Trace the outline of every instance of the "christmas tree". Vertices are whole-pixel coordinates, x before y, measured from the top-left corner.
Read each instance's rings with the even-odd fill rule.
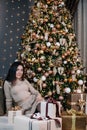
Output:
[[[52,96],[52,97],[57,100],[61,100],[63,104],[66,100],[64,99],[66,94],[72,92],[81,92],[84,86],[84,76],[82,62],[80,55],[80,52],[76,41],[76,37],[73,29],[72,18],[69,11],[66,8],[65,4],[63,0],[35,0],[34,6],[32,7],[28,22],[25,29],[21,39],[21,45],[22,47],[18,53],[18,59],[22,61],[25,67],[25,75],[27,78],[33,85],[38,91],[40,91],[41,95],[46,98]]]

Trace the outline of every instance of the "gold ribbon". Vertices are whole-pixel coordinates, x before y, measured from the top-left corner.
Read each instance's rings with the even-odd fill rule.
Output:
[[[76,126],[75,128],[76,120],[76,115],[74,113],[72,116],[72,126],[71,130],[75,130]]]
[[[74,102],[66,102],[71,105],[76,105],[78,103]]]

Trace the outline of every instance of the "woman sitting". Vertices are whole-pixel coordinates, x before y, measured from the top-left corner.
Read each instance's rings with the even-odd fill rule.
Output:
[[[33,86],[29,83],[27,79],[24,79],[24,69],[23,64],[19,61],[15,62],[11,65],[11,66],[8,72],[6,79],[4,83],[4,89],[6,100],[6,105],[7,113],[12,107],[12,102],[14,101],[18,106],[22,108],[23,115],[24,114],[33,114],[35,111],[38,105],[43,99],[39,92],[33,88]]]

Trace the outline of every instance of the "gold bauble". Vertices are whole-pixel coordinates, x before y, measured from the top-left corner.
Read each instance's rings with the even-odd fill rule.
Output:
[[[29,58],[26,60],[29,62],[31,62],[31,59]]]
[[[36,49],[35,48],[34,53],[36,53],[37,55],[38,50]]]
[[[68,26],[67,24],[68,28],[72,28],[72,25],[69,24]]]
[[[39,73],[42,69],[40,66],[38,69]]]
[[[55,65],[52,63],[51,62],[49,66],[52,67]]]
[[[36,75],[33,71],[32,74],[33,77]]]
[[[49,74],[53,74],[53,71],[51,70],[49,70]]]
[[[45,17],[44,22],[48,22],[48,18],[46,18]]]
[[[67,79],[64,79],[64,82],[67,82]]]
[[[72,82],[73,81],[72,78],[67,79],[70,81],[68,82]]]
[[[44,45],[40,48],[44,51],[46,48],[46,46]]]
[[[43,40],[44,37],[43,36],[39,36],[41,37],[39,38]]]
[[[38,63],[40,61],[37,59],[36,58],[35,63]]]
[[[44,88],[48,87],[47,86],[46,83],[43,83],[42,86]]]
[[[63,60],[65,57],[63,54],[62,56]]]
[[[45,52],[42,50],[40,50],[39,53],[42,54]]]
[[[50,37],[49,40],[49,42],[53,42],[53,38]]]
[[[35,46],[37,47],[35,48],[39,48],[40,46],[41,45],[37,43]]]
[[[60,24],[58,24],[56,26],[58,30],[60,28]]]
[[[49,75],[49,73],[47,72],[44,74],[47,78]]]
[[[36,33],[33,32],[32,35],[33,39],[34,38],[36,37]]]
[[[48,96],[52,96],[52,92],[50,90],[48,93]]]

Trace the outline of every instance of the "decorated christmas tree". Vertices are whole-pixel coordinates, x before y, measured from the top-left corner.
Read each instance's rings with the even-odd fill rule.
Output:
[[[19,52],[18,53],[18,59],[22,61],[25,67],[25,74],[26,78],[30,81],[37,90],[40,91],[41,95],[45,98],[52,96],[53,98],[57,100],[61,100],[63,104],[66,100],[66,94],[72,92],[79,92],[83,91],[84,87],[84,76],[82,62],[80,55],[80,53],[77,42],[76,41],[76,37],[73,29],[72,18],[69,11],[66,8],[65,4],[63,0],[35,0],[34,6],[32,7],[28,22],[25,29],[21,39],[21,46],[22,46]]]

